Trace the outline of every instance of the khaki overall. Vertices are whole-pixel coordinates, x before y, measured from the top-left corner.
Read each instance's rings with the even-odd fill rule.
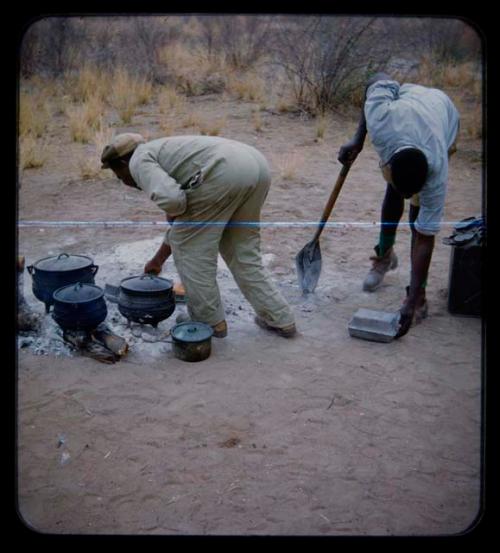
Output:
[[[226,318],[216,278],[219,251],[230,270],[240,290],[259,316],[272,326],[282,328],[294,323],[294,316],[288,304],[271,280],[262,263],[259,226],[261,209],[268,193],[271,181],[269,167],[263,155],[253,147],[239,142],[212,137],[197,137],[196,144],[201,143],[214,144],[214,155],[210,160],[204,159],[198,163],[196,154],[189,160],[193,167],[202,169],[201,184],[197,183],[190,189],[186,189],[186,210],[176,218],[168,233],[168,242],[171,246],[175,264],[189,299],[187,306],[190,318],[213,326]],[[166,159],[169,147],[167,143],[160,158]]]

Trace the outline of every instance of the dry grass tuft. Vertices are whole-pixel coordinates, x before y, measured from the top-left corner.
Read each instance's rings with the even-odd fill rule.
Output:
[[[175,135],[176,124],[173,115],[167,115],[161,120],[159,124],[159,128],[161,132],[162,137],[167,136],[171,136]]]
[[[82,156],[78,159],[78,164],[80,175],[83,179],[107,178],[108,174],[107,170],[101,169],[100,156],[105,146],[111,142],[115,131],[105,123],[101,117],[97,128],[94,132],[90,141],[90,146],[87,153]]]
[[[137,101],[139,105],[146,105],[150,103],[152,99],[153,93],[153,85],[149,80],[145,79],[138,79],[135,84],[135,90]]]
[[[252,72],[251,72],[238,76],[233,73],[229,75],[227,88],[230,93],[240,100],[254,102],[259,102],[263,103],[266,102],[265,89],[265,84],[262,78]]]
[[[321,141],[324,139],[328,123],[327,117],[323,115],[321,115],[317,117],[315,127],[315,140],[317,141]]]
[[[133,78],[128,72],[119,67],[114,73],[109,100],[110,104],[116,111],[124,124],[129,124],[136,111],[137,106],[150,102],[153,94],[153,88],[151,83],[145,80]]]
[[[44,95],[40,95],[33,93],[21,92],[19,102],[19,132],[20,136],[24,136],[31,135],[36,138],[41,137],[46,131],[51,116],[51,112],[48,99]]]
[[[297,175],[299,168],[303,165],[304,161],[303,156],[295,151],[290,153],[282,154],[274,159],[274,162],[278,169],[280,177],[285,180],[293,180]]]
[[[252,114],[252,123],[254,130],[258,132],[262,132],[263,130],[264,125],[261,114],[259,110],[254,110]]]
[[[100,155],[105,146],[111,142],[115,132],[105,121],[101,118],[98,125],[96,130],[93,136],[93,142],[99,154]]]
[[[69,122],[70,133],[73,141],[77,142],[88,143],[92,138],[94,133],[99,127],[101,123],[104,111],[104,106],[99,98],[96,96],[90,98],[88,101],[80,105],[71,105],[67,107],[66,112]]]
[[[158,101],[159,109],[160,113],[164,114],[169,113],[174,110],[175,111],[179,111],[185,106],[186,102],[186,98],[176,92],[176,90],[170,87],[164,87],[158,95]]]
[[[160,61],[165,67],[170,80],[175,83],[176,88],[187,96],[196,96],[213,93],[220,93],[224,91],[226,87],[226,75],[227,69],[221,57],[214,57],[208,58],[205,51],[177,42],[161,50],[159,55]]]
[[[430,58],[425,58],[420,65],[417,77],[419,82],[424,85],[440,88],[450,96],[459,111],[461,119],[459,138],[474,139],[480,139],[483,135],[482,108],[482,78],[478,65],[470,62],[451,64],[437,64]]]
[[[469,101],[462,96],[457,94],[452,95],[452,99],[460,115],[460,127],[458,141],[458,146],[460,149],[460,138],[471,139],[481,139],[483,135],[483,121],[482,104],[479,102],[473,102]]]
[[[275,107],[278,112],[282,114],[287,113],[293,113],[297,111],[298,107],[296,101],[289,95],[284,96],[280,96],[276,101]]]
[[[182,124],[182,128],[197,127],[204,123],[201,117],[198,112],[194,111],[189,111],[186,117],[183,119]]]
[[[199,125],[198,124],[200,134],[204,135],[215,136],[219,135],[226,125],[227,121],[225,117],[220,118],[201,121]]]
[[[96,97],[104,102],[106,98],[111,85],[111,77],[109,73],[90,66],[86,65],[75,75],[66,75],[64,81],[64,88],[67,94],[76,102],[85,102]]]
[[[19,144],[19,162],[22,170],[26,169],[42,167],[45,163],[47,158],[46,151],[46,146],[44,142],[36,139],[32,135],[28,134],[20,137]]]

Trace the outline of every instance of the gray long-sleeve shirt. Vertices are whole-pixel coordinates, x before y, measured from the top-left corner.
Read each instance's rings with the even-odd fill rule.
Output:
[[[434,235],[439,231],[444,209],[448,175],[448,151],[456,139],[459,125],[459,114],[449,97],[440,90],[412,84],[401,84],[392,80],[382,80],[376,82],[368,88],[364,110],[367,127],[372,143],[383,163],[387,163],[393,154],[405,147],[416,147],[425,154],[429,169],[427,180],[419,194],[420,210],[415,226],[421,234]]]

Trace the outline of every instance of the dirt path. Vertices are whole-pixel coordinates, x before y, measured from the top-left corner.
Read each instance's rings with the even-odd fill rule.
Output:
[[[115,534],[399,535],[446,534],[466,530],[478,513],[480,480],[481,320],[449,315],[446,305],[450,248],[437,239],[429,281],[430,317],[401,340],[384,345],[350,338],[346,327],[358,307],[394,310],[400,306],[409,273],[409,231],[402,226],[396,247],[401,263],[374,295],[360,290],[378,232],[376,225],[383,189],[374,152],[368,144],[346,181],[332,220],[351,224],[327,229],[322,240],[323,270],[316,294],[306,299],[299,295],[292,259],[313,233],[312,227],[263,226],[263,247],[269,271],[295,309],[300,335],[291,341],[270,335],[253,324],[251,311],[222,263],[219,280],[226,306],[229,334],[225,340],[214,340],[211,358],[200,364],[186,364],[174,358],[169,347],[149,331],[130,333],[131,353],[116,365],[104,365],[48,343],[43,355],[33,342],[18,351],[19,509],[26,523],[41,532]],[[332,120],[324,143],[314,143],[313,123],[296,117],[266,114],[264,132],[252,133],[246,120],[252,105],[224,102],[208,96],[203,105],[208,114],[228,114],[224,135],[256,145],[270,159],[275,179],[263,215],[264,223],[314,221],[319,216],[339,169],[334,153],[352,131],[352,122]],[[139,193],[125,189],[112,179],[105,183],[79,181],[66,165],[74,146],[65,144],[63,128],[51,144],[54,151],[46,167],[24,174],[20,199],[20,220],[162,220],[162,214]],[[63,251],[90,255],[99,266],[97,285],[138,273],[161,240],[161,229],[100,228],[45,229],[20,228],[19,248],[29,262]],[[477,157],[478,144],[466,143],[451,164],[446,219],[451,222],[481,212],[481,172]],[[279,177],[279,164],[286,152],[293,152],[300,162],[291,181]],[[116,308],[110,305],[110,321],[119,331],[126,332]],[[146,113],[133,128],[141,133],[154,127]],[[28,275],[25,283],[28,300],[42,313],[43,306],[32,297]],[[164,274],[173,277],[176,269],[168,261]],[[174,317],[159,324],[164,329],[171,327]]]

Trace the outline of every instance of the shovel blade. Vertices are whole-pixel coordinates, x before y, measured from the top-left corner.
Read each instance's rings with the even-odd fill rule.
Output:
[[[296,266],[299,284],[303,294],[313,293],[318,282],[321,271],[321,253],[320,246],[318,241],[311,241],[296,255]]]

